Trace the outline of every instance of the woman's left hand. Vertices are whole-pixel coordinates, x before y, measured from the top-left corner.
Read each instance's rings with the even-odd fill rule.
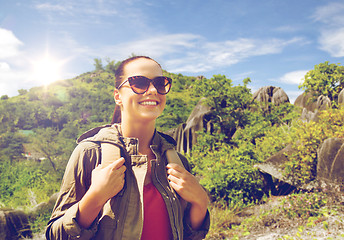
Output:
[[[201,204],[202,199],[207,205],[208,201],[208,197],[207,194],[203,188],[199,183],[195,176],[194,176],[183,167],[178,164],[171,163],[167,165],[168,180],[173,189],[185,200],[193,204]]]
[[[168,179],[172,188],[185,200],[191,203],[190,217],[191,219],[192,226],[195,230],[200,226],[204,219],[207,209],[209,201],[208,195],[201,185],[199,183],[195,176],[190,173],[183,167],[177,164],[171,163],[167,165]]]

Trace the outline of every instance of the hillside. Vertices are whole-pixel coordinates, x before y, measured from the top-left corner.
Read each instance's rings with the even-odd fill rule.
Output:
[[[211,131],[199,131],[196,143],[188,157],[193,171],[200,179],[202,185],[209,191],[212,201],[211,211],[214,217],[209,239],[224,238],[246,232],[238,227],[235,234],[230,230],[234,224],[248,229],[248,224],[241,220],[233,224],[232,220],[240,217],[240,213],[255,203],[264,203],[271,194],[264,184],[264,178],[254,166],[262,162],[288,145],[292,145],[298,149],[298,154],[291,155],[284,167],[288,176],[294,178],[295,182],[303,183],[308,182],[315,178],[314,171],[317,161],[317,149],[324,140],[331,137],[344,138],[344,110],[336,104],[319,112],[319,122],[300,120],[301,109],[285,101],[278,104],[253,101],[251,90],[247,87],[251,80],[245,78],[242,85],[234,86],[231,80],[222,75],[215,75],[210,80],[203,77],[191,77],[164,72],[173,79],[173,87],[167,98],[166,110],[157,121],[158,130],[165,131],[184,123],[201,97],[206,97],[205,103],[213,110],[207,120],[211,126]],[[93,127],[110,123],[115,105],[112,94],[114,82],[112,67],[82,74],[72,79],[61,80],[47,86],[34,88],[27,90],[20,90],[18,96],[10,98],[2,95],[0,102],[0,208],[19,208],[28,211],[41,202],[47,202],[52,194],[58,191],[66,164],[75,146],[75,139],[83,132]],[[51,209],[46,209],[39,216],[31,219],[33,232],[41,232],[50,214]],[[337,101],[338,96],[332,98]]]

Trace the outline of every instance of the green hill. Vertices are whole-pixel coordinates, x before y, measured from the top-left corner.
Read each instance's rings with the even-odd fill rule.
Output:
[[[288,103],[277,106],[269,103],[263,107],[252,101],[252,95],[248,85],[250,79],[243,80],[243,85],[233,86],[232,81],[221,75],[216,75],[212,78],[192,77],[169,73],[164,71],[165,75],[172,77],[173,85],[171,92],[167,96],[167,103],[164,112],[157,120],[157,129],[163,131],[173,128],[186,121],[193,108],[201,97],[207,97],[206,103],[214,110],[210,120],[213,124],[213,133],[199,133],[197,142],[188,158],[192,166],[193,173],[197,174],[214,201],[214,211],[221,209],[239,209],[252,203],[261,200],[264,194],[262,178],[254,165],[261,162],[287,145],[298,143],[299,154],[291,157],[291,161],[286,166],[289,174],[297,176],[299,181],[305,181],[312,177],[310,171],[316,164],[316,150],[323,140],[329,137],[343,137],[343,121],[344,110],[340,108],[325,110],[319,123],[299,121],[300,109]],[[27,90],[19,90],[19,95],[10,98],[5,95],[0,98],[0,207],[29,209],[41,202],[46,202],[53,193],[58,192],[68,158],[76,145],[75,140],[81,133],[93,127],[110,123],[115,105],[113,98],[114,80],[113,70],[117,66],[112,60],[106,68],[96,67],[96,71],[85,73],[71,79],[61,80],[44,87],[37,87]],[[37,220],[33,224],[34,231],[42,231],[51,211],[46,212]],[[220,227],[213,225],[212,232],[218,232]],[[224,219],[219,225],[228,220]]]

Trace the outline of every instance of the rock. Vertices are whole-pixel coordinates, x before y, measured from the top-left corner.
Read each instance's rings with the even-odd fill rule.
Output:
[[[317,103],[316,105],[318,110],[325,110],[331,108],[331,100],[326,96],[320,95],[317,99]]]
[[[305,93],[305,92],[303,93],[297,97],[294,103],[295,106],[298,106],[302,108],[308,110],[306,111],[310,111],[314,112],[317,108],[317,104],[315,100],[311,101],[312,95],[311,93]]]
[[[272,195],[283,195],[288,194],[295,189],[292,181],[284,176],[284,171],[283,166],[288,160],[287,155],[295,151],[290,144],[280,151],[269,158],[263,163],[255,165],[259,170],[263,176],[266,183],[266,187],[265,191],[267,194],[270,190]],[[277,179],[279,181],[273,181],[273,178]]]
[[[324,182],[336,184],[343,185],[344,181],[344,139],[338,138],[329,138],[324,141],[320,146],[318,150],[317,178],[317,180]]]
[[[32,208],[29,214],[30,216],[30,218],[34,219],[47,212],[52,212],[54,206],[57,199],[59,192],[52,194],[48,202],[42,202],[38,204]]]
[[[48,204],[49,206],[54,207],[55,203],[56,202],[59,195],[59,192],[55,192],[57,193],[52,194],[49,199]]]
[[[188,153],[191,151],[192,147],[196,142],[197,138],[197,131],[205,131],[212,132],[212,125],[210,121],[209,122],[211,112],[212,112],[210,107],[204,104],[205,98],[202,98],[195,107],[187,120],[185,124],[181,124],[175,129],[170,130],[165,134],[168,134],[176,140],[177,144],[176,151]]]
[[[32,233],[28,220],[28,216],[23,212],[18,210],[8,209],[3,209],[1,210],[0,211],[0,239],[9,240],[13,240],[27,238],[32,238]]]
[[[323,95],[318,96],[316,100],[312,100],[312,94],[310,93],[303,93],[295,100],[294,105],[303,108],[302,113],[300,118],[306,121],[313,121],[317,122],[318,121],[319,111],[325,110],[330,108],[331,106],[331,101],[327,96],[323,96]]]
[[[308,121],[308,122],[311,121],[317,122],[318,120],[318,118],[320,113],[317,109],[315,112],[309,111],[305,108],[303,108],[300,118],[300,119]]]
[[[275,105],[279,105],[285,103],[290,103],[289,98],[288,96],[283,89],[279,87],[269,86],[264,86],[266,87],[262,87],[255,92],[252,97],[253,100],[256,101],[266,103],[272,103]]]
[[[195,107],[186,122],[187,123],[180,124],[177,128],[168,130],[165,133],[171,136],[176,140],[177,144],[176,151],[182,152],[189,153],[197,140],[197,131],[213,132],[213,125],[211,121],[211,117],[212,111],[210,107],[204,104],[206,98],[202,98]],[[276,105],[288,102],[289,104],[289,99],[287,95],[282,88],[270,86],[266,87],[262,87],[253,95],[253,99],[257,101],[266,103],[270,102]],[[225,133],[229,138],[235,133],[236,129],[231,129],[231,132]],[[202,79],[203,77],[199,75],[198,79]]]
[[[344,103],[344,89],[342,89],[338,95],[338,105],[343,105]]]
[[[316,188],[325,189],[323,188],[341,190],[344,185],[344,139],[340,138],[328,138],[320,146],[317,153],[318,157],[316,179],[301,186],[296,186],[300,189],[307,190],[312,190]],[[263,176],[267,185],[265,192],[270,191],[272,195],[283,195],[296,188],[292,180],[285,177],[284,173],[283,166],[288,160],[288,156],[297,150],[292,149],[292,145],[289,145],[269,158],[263,163],[255,165],[259,170]],[[273,178],[277,179],[278,186],[273,180]],[[281,183],[283,184],[281,188]]]
[[[48,208],[48,204],[46,202],[42,202],[38,204],[32,208],[30,212],[32,216],[35,216],[44,211]]]

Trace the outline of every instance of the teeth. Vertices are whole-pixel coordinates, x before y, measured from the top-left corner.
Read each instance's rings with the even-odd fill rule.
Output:
[[[139,103],[142,105],[148,105],[152,106],[157,105],[157,102],[153,101],[146,101]]]

